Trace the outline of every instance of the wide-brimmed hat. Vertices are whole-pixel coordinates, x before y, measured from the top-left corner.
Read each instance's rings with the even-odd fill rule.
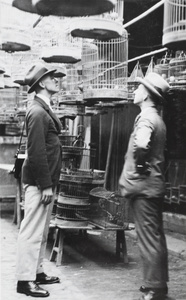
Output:
[[[152,72],[151,71],[148,75],[143,78],[137,77],[136,80],[137,81],[145,86],[150,92],[156,96],[159,100],[164,101],[164,98],[166,91],[167,93],[170,88],[170,87],[168,83],[163,77],[156,73]]]
[[[53,73],[57,70],[55,69],[50,69],[46,68],[44,64],[40,63],[36,63],[38,64],[33,65],[26,75],[24,80],[25,84],[30,86],[28,93],[32,93],[34,90],[36,85],[41,78],[50,73]]]

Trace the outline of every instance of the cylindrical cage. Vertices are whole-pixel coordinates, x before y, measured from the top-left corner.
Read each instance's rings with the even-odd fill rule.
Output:
[[[164,9],[164,24],[163,35],[163,39],[162,44],[172,49],[182,50],[186,49],[186,0],[165,0]]]
[[[91,42],[83,39],[82,54],[82,68],[83,90],[83,98],[86,100],[110,101],[127,99],[127,80],[128,66],[127,62],[128,56],[128,36],[127,31],[124,31],[122,38],[113,39],[106,41],[94,40]]]

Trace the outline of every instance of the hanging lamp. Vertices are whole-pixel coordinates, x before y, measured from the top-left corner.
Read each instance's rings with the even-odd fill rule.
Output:
[[[26,11],[32,13],[36,13],[43,16],[47,16],[51,15],[56,16],[65,16],[69,17],[80,16],[97,15],[112,10],[116,2],[115,0],[92,0],[86,1],[88,0],[14,0],[12,4],[12,5],[21,10]]]

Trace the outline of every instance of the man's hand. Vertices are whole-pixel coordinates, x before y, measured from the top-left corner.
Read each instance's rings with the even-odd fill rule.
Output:
[[[42,204],[47,205],[51,203],[52,201],[53,194],[52,187],[48,187],[50,188],[47,188],[42,191],[41,202]]]

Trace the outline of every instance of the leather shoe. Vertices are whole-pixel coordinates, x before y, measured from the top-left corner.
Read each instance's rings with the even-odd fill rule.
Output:
[[[57,277],[51,276],[46,275],[43,271],[43,273],[40,273],[36,275],[36,283],[39,284],[50,284],[59,283],[60,281],[61,280]]]
[[[48,291],[45,290],[40,287],[33,281],[18,281],[17,286],[17,292],[20,293],[24,294],[28,296],[37,297],[48,297],[50,295]]]
[[[149,290],[145,292],[144,292],[142,296],[138,299],[141,300],[166,300],[167,298],[166,294],[165,293],[160,291]]]
[[[152,288],[146,287],[142,285],[139,290],[144,293],[146,293],[150,291],[151,290],[155,292],[161,293],[166,295],[167,293],[168,295],[168,287],[167,286],[162,288]]]

